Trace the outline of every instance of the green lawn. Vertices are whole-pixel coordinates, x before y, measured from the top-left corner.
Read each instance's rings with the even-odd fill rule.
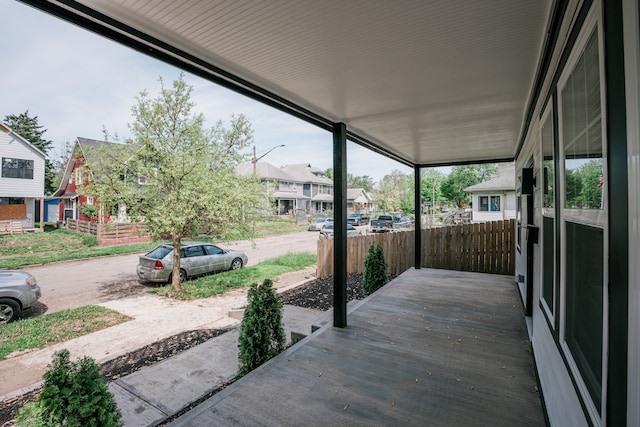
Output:
[[[10,353],[19,352],[31,349],[39,349],[56,344],[131,320],[129,317],[110,309],[98,306],[87,306],[74,309],[70,309],[40,316],[21,320],[0,326],[0,360],[4,360]]]
[[[271,279],[275,282],[278,276],[287,272],[301,270],[316,263],[317,259],[316,254],[308,253],[299,253],[293,254],[289,253],[274,259],[267,260],[253,266],[231,271],[206,276],[182,282],[182,291],[178,293],[174,292],[169,285],[151,290],[152,293],[177,299],[187,300],[210,297],[224,293],[228,290],[248,287],[254,283],[260,283],[266,279]]]
[[[122,245],[99,246],[94,236],[64,229],[47,228],[43,232],[29,233],[18,235],[0,235],[0,268],[7,269],[14,269],[30,265],[36,265],[78,259],[104,256],[146,252],[157,246],[160,242],[139,243]],[[253,224],[237,227],[220,234],[189,240],[199,240],[213,242],[224,242],[296,232],[306,230],[308,225],[306,220],[297,223],[292,219],[262,219],[255,224],[255,233]]]

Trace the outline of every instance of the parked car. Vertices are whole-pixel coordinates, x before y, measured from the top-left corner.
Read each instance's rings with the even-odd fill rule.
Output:
[[[41,296],[41,290],[37,283],[36,278],[30,274],[26,272],[18,270],[0,270],[0,324],[4,324],[18,319],[22,311],[32,306]]]
[[[414,228],[415,224],[415,218],[411,216],[403,216],[398,220],[393,223],[393,229],[398,230],[409,230]]]
[[[370,217],[365,215],[361,213],[353,213],[347,218],[347,222],[352,225],[356,226],[361,225],[368,225],[370,220]]]
[[[329,224],[333,224],[333,218],[318,218],[318,219],[310,224],[308,228],[309,231],[319,231],[324,227]]]
[[[372,232],[385,232],[392,231],[394,222],[396,221],[392,215],[379,215],[378,218],[371,221],[371,228]]]
[[[221,271],[240,269],[247,264],[248,258],[243,251],[223,249],[213,244],[196,242],[181,243],[180,256],[180,282],[192,277]],[[141,280],[153,282],[171,282],[173,266],[173,246],[164,244],[159,246],[150,252],[139,258],[139,263],[137,267],[137,275]]]
[[[332,239],[334,236],[334,224],[332,223],[327,225],[320,231],[319,236],[320,239]],[[351,224],[347,224],[347,237],[353,237],[362,235],[361,230],[357,229]]]

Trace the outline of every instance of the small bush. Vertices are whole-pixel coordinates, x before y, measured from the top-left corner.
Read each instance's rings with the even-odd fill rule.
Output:
[[[362,285],[366,294],[369,295],[387,283],[388,279],[385,260],[384,256],[384,252],[381,245],[372,245],[369,249],[368,254],[365,260]]]
[[[53,361],[48,370],[44,375],[44,386],[36,401],[21,408],[16,419],[18,425],[30,427],[54,427],[61,426],[70,427],[91,426],[102,427],[121,426],[121,416],[112,394],[108,390],[106,383],[100,374],[98,366],[93,359],[86,357],[74,362],[69,361],[70,353],[66,349],[55,353]]]
[[[240,364],[239,377],[246,374],[283,351],[285,344],[285,337],[282,322],[282,303],[272,286],[273,282],[269,279],[265,279],[261,285],[253,284],[248,291],[248,304],[244,312],[239,339],[239,358]]]

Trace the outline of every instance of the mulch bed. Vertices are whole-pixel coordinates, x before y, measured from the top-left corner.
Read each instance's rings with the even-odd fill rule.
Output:
[[[229,329],[203,329],[184,332],[156,342],[101,364],[101,373],[107,382],[113,381],[177,354],[194,346],[225,333]],[[333,307],[333,277],[322,279],[316,279],[306,284],[282,293],[281,297],[284,304],[316,309],[325,311]],[[15,417],[20,407],[35,400],[40,392],[40,388],[0,403],[0,427],[7,427],[13,425]],[[353,274],[348,276],[347,285],[347,300],[363,299],[365,295],[362,285],[362,274]],[[225,387],[226,385],[202,398],[180,413],[185,412]]]

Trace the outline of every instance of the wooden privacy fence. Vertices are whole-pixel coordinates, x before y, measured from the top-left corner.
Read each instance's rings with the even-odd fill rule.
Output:
[[[362,273],[364,269],[364,262],[370,246],[380,244],[383,248],[388,274],[398,275],[405,271],[414,264],[414,247],[415,231],[399,231],[397,232],[381,233],[347,238],[347,273]],[[317,277],[322,278],[332,275],[334,270],[333,256],[334,252],[333,239],[320,239],[317,244]]]
[[[144,223],[119,223],[99,224],[91,222],[70,219],[66,219],[66,228],[87,234],[95,235],[99,243],[103,245],[127,243],[142,242],[151,240],[147,230],[147,225]]]
[[[511,275],[515,274],[515,220],[509,220],[474,224],[466,224],[422,229],[422,267]],[[383,247],[388,273],[398,275],[414,265],[415,251],[415,231],[398,231],[389,233],[371,234],[347,239],[347,274],[362,273],[364,269],[364,262],[370,246],[379,244]],[[333,239],[317,241],[318,268],[316,277],[323,278],[333,274]]]

